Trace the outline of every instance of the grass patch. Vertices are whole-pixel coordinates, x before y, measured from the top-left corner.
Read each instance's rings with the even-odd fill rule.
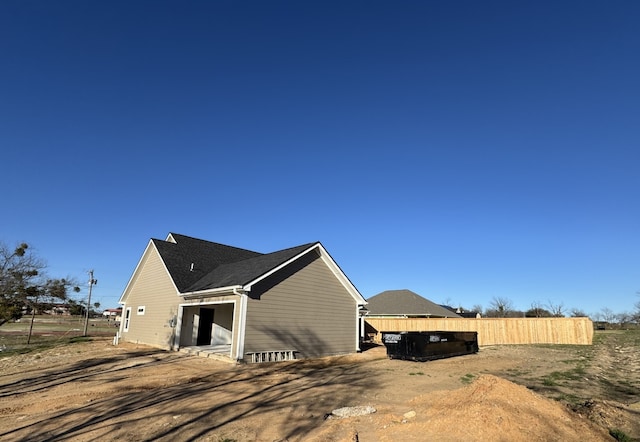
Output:
[[[76,343],[89,342],[93,341],[93,338],[89,336],[76,336],[78,337],[73,337],[69,338],[68,342],[71,343]]]
[[[609,434],[616,440],[620,442],[632,442],[633,439],[629,436],[623,431],[619,429],[611,429],[610,431],[609,429]]]
[[[422,372],[410,372],[409,374],[410,376],[414,376],[416,375],[421,376],[425,374]]]
[[[585,376],[586,372],[585,367],[581,365],[572,369],[564,371],[555,371],[547,375],[543,379],[543,384],[546,386],[554,386],[563,381],[576,381],[581,379]]]
[[[469,384],[474,380],[475,376],[475,375],[468,373],[461,377],[460,380],[463,384]]]
[[[506,373],[511,376],[514,376],[523,377],[532,373],[532,371],[530,370],[525,370],[518,368],[511,368],[506,370]]]
[[[84,342],[94,337],[113,337],[118,330],[113,321],[108,322],[102,319],[91,319],[87,332],[88,336],[83,336],[84,326],[84,318],[67,316],[63,317],[42,315],[35,317],[30,343],[27,344],[31,322],[31,318],[24,318],[18,322],[9,322],[0,326],[0,353],[4,356],[12,354],[22,354],[53,347],[59,345],[77,342]]]

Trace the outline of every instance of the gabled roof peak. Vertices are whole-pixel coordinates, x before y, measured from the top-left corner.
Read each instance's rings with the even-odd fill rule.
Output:
[[[253,286],[276,272],[296,262],[306,265],[305,257],[313,260],[320,259],[326,264],[359,305],[365,305],[366,301],[331,257],[319,241],[309,243],[265,254],[170,232],[165,240],[151,239],[144,254],[134,272],[134,276],[149,253],[157,253],[173,282],[179,295],[194,297],[230,292],[235,293],[237,289],[248,293]],[[120,303],[126,298],[133,276],[121,298]]]

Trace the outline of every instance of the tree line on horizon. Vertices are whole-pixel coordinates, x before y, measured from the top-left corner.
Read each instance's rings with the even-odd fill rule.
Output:
[[[467,312],[475,312],[480,313],[483,317],[494,318],[524,318],[561,317],[589,317],[592,321],[603,322],[613,324],[631,324],[640,325],[640,300],[634,304],[635,311],[617,313],[606,307],[597,312],[588,315],[584,310],[577,308],[573,308],[567,309],[563,303],[556,303],[552,301],[545,303],[533,301],[529,309],[524,311],[516,309],[511,299],[504,297],[494,297],[489,304],[488,308],[484,309],[482,305],[475,305],[469,310],[459,307],[460,311]]]
[[[0,326],[9,321],[19,320],[25,313],[41,312],[52,309],[56,304],[65,303],[69,306],[71,314],[84,315],[88,306],[84,303],[73,298],[70,294],[80,292],[80,288],[74,278],[51,278],[46,273],[46,263],[36,255],[27,243],[20,243],[12,248],[0,241]],[[578,308],[566,309],[563,303],[549,302],[545,304],[538,302],[533,302],[527,311],[517,310],[510,298],[494,297],[486,310],[480,305],[475,305],[471,309],[457,308],[464,312],[476,312],[485,317],[505,317],[509,318],[536,317],[589,317],[593,320],[609,323],[627,324],[632,323],[640,326],[640,300],[635,303],[635,311],[615,313],[608,307],[590,315]],[[94,303],[93,307],[99,308],[99,303]]]

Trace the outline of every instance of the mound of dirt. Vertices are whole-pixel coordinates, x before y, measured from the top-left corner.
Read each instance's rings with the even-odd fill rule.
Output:
[[[469,385],[453,391],[443,391],[417,396],[408,405],[415,413],[415,418],[408,420],[402,417],[378,431],[379,441],[405,440],[476,441],[499,440],[517,441],[515,440],[539,441],[560,440],[564,441],[611,440],[607,432],[555,401],[542,397],[524,387],[492,375],[482,375]]]

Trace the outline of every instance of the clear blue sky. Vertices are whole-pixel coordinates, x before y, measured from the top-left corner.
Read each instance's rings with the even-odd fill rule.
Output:
[[[149,240],[174,232],[266,253],[312,241],[321,241],[366,299],[384,290],[409,288],[435,302],[488,307],[494,297],[509,298],[518,310],[549,301],[592,314],[606,307],[616,312],[633,311],[640,279],[640,2],[538,1],[401,1],[282,2],[278,1],[91,1],[5,0],[0,3],[0,138],[3,191],[0,209],[0,240],[10,245],[25,240],[48,262],[51,276],[73,276],[86,283],[91,268],[98,280],[92,300],[114,308]]]

